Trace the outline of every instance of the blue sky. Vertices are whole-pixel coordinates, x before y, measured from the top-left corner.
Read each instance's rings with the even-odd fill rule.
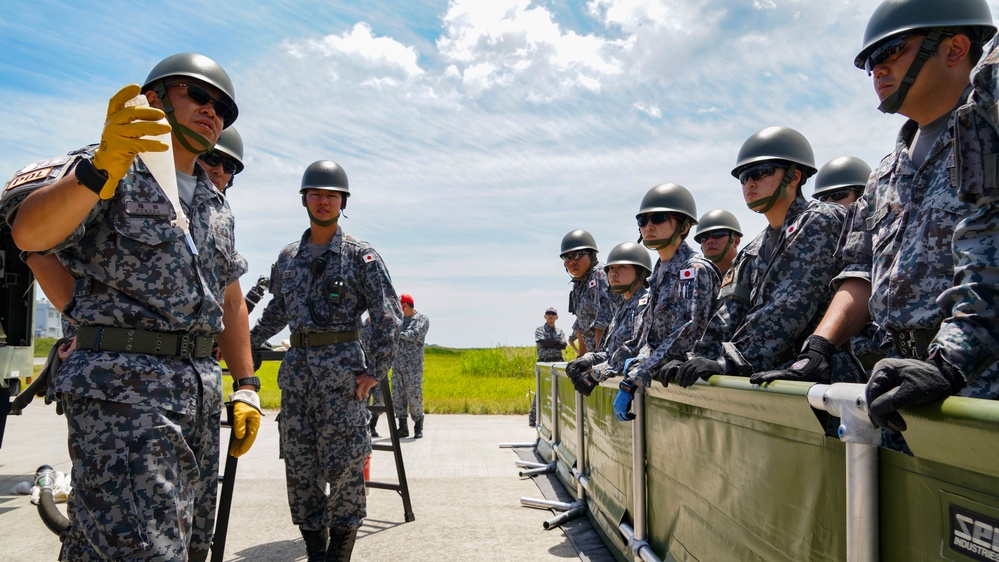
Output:
[[[25,164],[98,141],[108,98],[126,83],[141,82],[155,63],[174,52],[204,53],[222,64],[235,82],[246,168],[229,194],[237,220],[237,247],[250,262],[243,289],[267,272],[281,247],[299,238],[308,221],[297,194],[302,171],[315,159],[332,159],[345,167],[352,189],[344,230],[372,243],[387,262],[398,292],[411,293],[432,324],[427,342],[456,347],[529,345],[548,305],[561,310],[559,325],[567,331],[573,318],[567,313],[568,278],[557,255],[563,234],[582,227],[595,235],[603,257],[616,244],[637,238],[634,216],[643,194],[657,183],[678,182],[694,192],[699,214],[720,207],[737,214],[748,237],[762,230],[766,221],[745,207],[738,184],[729,174],[741,143],[755,131],[774,124],[797,128],[811,141],[818,165],[843,155],[859,156],[873,166],[891,147],[903,117],[880,114],[869,77],[851,65],[876,0],[604,0],[576,1],[478,0],[327,2],[81,2],[7,1],[0,20],[0,176],[7,178]]]

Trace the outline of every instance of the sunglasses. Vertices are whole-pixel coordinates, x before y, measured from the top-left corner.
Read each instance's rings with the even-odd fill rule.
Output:
[[[583,257],[589,255],[589,251],[585,250],[578,250],[578,251],[567,253],[561,256],[564,262],[581,259]]]
[[[175,83],[173,84],[168,84],[167,87],[182,87],[186,88],[186,95],[192,100],[199,105],[206,105],[211,103],[217,116],[227,122],[234,118],[236,114],[235,110],[227,101],[214,98],[209,92],[200,86],[194,84],[182,83]]]
[[[646,226],[651,222],[652,224],[657,225],[664,223],[667,219],[671,217],[671,214],[667,212],[662,211],[651,213],[641,214],[636,216],[637,223],[639,228],[642,228]]]
[[[853,190],[849,189],[844,189],[818,195],[816,198],[822,202],[826,202],[830,200],[838,202],[843,200],[850,196]]]
[[[695,242],[699,244],[703,243],[706,239],[715,239],[728,238],[730,235],[730,231],[724,230],[717,230],[704,233],[698,235],[694,237]]]
[[[739,175],[739,180],[742,185],[745,185],[749,180],[758,181],[763,178],[774,174],[780,167],[772,163],[761,163],[745,168]]]
[[[200,156],[200,160],[208,166],[213,167],[217,166],[221,164],[224,172],[227,174],[233,175],[237,173],[238,169],[238,163],[233,159],[214,150]]]

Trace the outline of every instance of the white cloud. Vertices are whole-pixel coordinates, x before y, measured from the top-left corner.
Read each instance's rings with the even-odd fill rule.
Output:
[[[658,119],[662,117],[662,112],[660,108],[655,104],[648,104],[640,102],[633,103],[634,108],[643,113],[654,119]]]
[[[300,42],[288,42],[285,47],[292,56],[303,58],[311,54],[317,54],[326,57],[340,57],[362,62],[370,69],[380,69],[384,71],[400,71],[408,77],[420,76],[423,72],[418,63],[419,56],[415,48],[405,45],[387,37],[375,37],[369,24],[360,21],[350,31],[340,35],[328,35],[320,39],[311,39]]]

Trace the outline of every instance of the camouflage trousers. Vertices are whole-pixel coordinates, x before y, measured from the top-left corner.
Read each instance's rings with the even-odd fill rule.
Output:
[[[179,561],[202,561],[208,558],[213,532],[216,507],[219,465],[219,433],[220,411],[202,411],[194,417],[147,406],[104,401],[63,394],[61,400],[69,430],[68,441],[72,467],[71,476],[73,489],[68,500],[67,510],[71,525],[64,537],[60,560],[84,561],[111,560]]]
[[[393,365],[392,372],[392,398],[394,412],[397,418],[407,417],[407,413],[414,420],[418,420],[424,415],[423,402],[423,370],[418,371],[399,368]]]
[[[325,377],[315,380],[313,386],[306,383],[311,377],[295,377],[282,365],[282,392],[279,428],[281,455],[285,459],[287,494],[293,523],[307,530],[318,530],[335,527],[360,528],[366,513],[366,500],[363,473],[364,463],[372,448],[367,426],[369,416],[365,402],[356,399],[354,385],[329,386],[335,381]]]

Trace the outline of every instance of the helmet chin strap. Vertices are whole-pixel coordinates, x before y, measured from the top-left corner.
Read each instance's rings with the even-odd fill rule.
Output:
[[[215,145],[204,137],[193,130],[177,122],[173,108],[168,96],[165,82],[161,80],[152,89],[159,97],[163,105],[166,118],[171,127],[175,137],[186,150],[194,154],[201,155],[210,151]],[[195,148],[189,141],[189,139],[200,145],[200,148]]]
[[[923,40],[919,51],[898,88],[883,101],[877,108],[882,112],[888,114],[895,114],[901,107],[909,90],[915,81],[924,64],[938,48],[943,32],[938,28],[930,31]]]
[[[636,288],[642,283],[643,283],[645,278],[640,275],[636,275],[635,281],[630,284],[626,285],[610,285],[609,287],[612,292],[616,294],[626,294],[632,292]]]
[[[770,196],[749,203],[748,207],[755,212],[763,214],[769,211],[779,199],[787,199],[787,188],[797,168],[797,163],[792,163],[786,170],[781,182],[776,191]],[[761,210],[759,207],[763,207]]]
[[[721,262],[727,254],[731,247],[734,241],[734,234],[729,233],[729,237],[728,242],[725,247],[721,252],[714,254],[710,254],[704,253],[705,257],[713,263],[717,264]]]

